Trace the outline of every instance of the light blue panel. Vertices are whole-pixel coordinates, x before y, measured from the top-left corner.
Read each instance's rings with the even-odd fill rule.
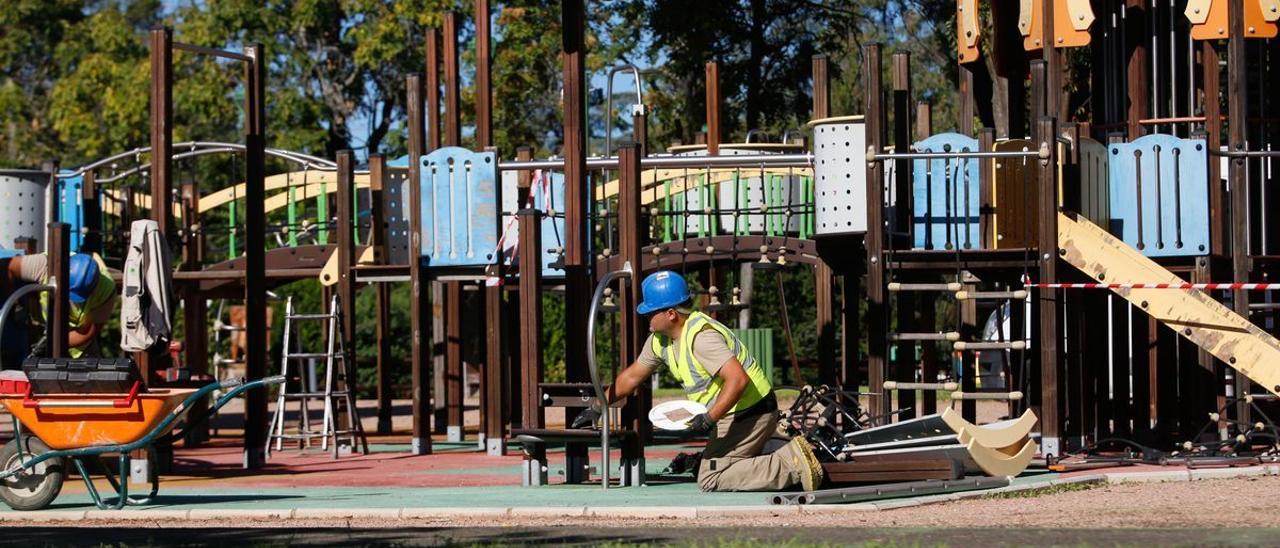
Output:
[[[69,239],[70,251],[74,253],[78,253],[83,241],[84,211],[82,194],[83,176],[79,175],[72,177],[58,178],[59,206],[59,221],[70,225],[70,235]],[[62,175],[69,174],[70,170],[61,170]]]
[[[980,160],[973,158],[942,158],[938,159],[913,161],[913,246],[918,249],[975,249],[980,247],[979,219],[980,205]],[[914,144],[915,152],[972,152],[978,150],[978,139],[955,133],[945,133],[931,136]]]
[[[551,264],[559,260],[557,256],[547,252],[546,249],[553,247],[564,249],[565,223],[564,217],[565,181],[563,174],[559,173],[544,173],[543,177],[549,179],[549,197],[542,185],[535,185],[531,190],[534,202],[534,207],[545,213],[552,211],[556,213],[557,217],[543,216],[541,226],[541,237],[544,248],[541,253],[542,273],[543,278],[562,278],[565,271],[561,268],[552,268]]]
[[[1110,145],[1109,179],[1110,189],[1110,231],[1148,257],[1187,256],[1207,255],[1209,247],[1207,163],[1208,159],[1205,141],[1156,134],[1142,137],[1130,143]]]
[[[421,173],[422,251],[426,267],[479,267],[493,264],[497,259],[497,242],[499,233],[500,211],[498,207],[500,188],[496,181],[496,155],[491,152],[475,152],[459,147],[444,147],[421,158]]]

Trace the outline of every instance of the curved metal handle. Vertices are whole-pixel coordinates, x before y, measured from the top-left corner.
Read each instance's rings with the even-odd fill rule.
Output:
[[[624,279],[631,281],[633,272],[630,262],[626,262],[620,270],[608,272],[596,286],[590,305],[587,330],[588,358],[589,371],[594,391],[602,407],[601,441],[602,447],[602,487],[607,490],[609,483],[610,464],[609,459],[609,404],[600,377],[596,360],[596,350],[595,339],[596,319],[599,308],[599,304],[607,287],[616,279]]]
[[[55,286],[50,284],[30,284],[21,287],[10,294],[8,298],[0,309],[0,334],[3,333],[8,318],[14,306],[23,298],[30,294],[55,290]]]
[[[611,134],[612,126],[612,89],[615,74],[619,72],[628,71],[632,72],[635,88],[636,100],[635,104],[643,108],[642,91],[643,93],[643,82],[640,76],[640,72],[638,68],[631,64],[623,64],[613,67],[610,71],[607,78],[605,121],[606,121],[605,134],[605,145],[604,156],[608,157],[612,155],[611,144],[612,146],[612,138]]]

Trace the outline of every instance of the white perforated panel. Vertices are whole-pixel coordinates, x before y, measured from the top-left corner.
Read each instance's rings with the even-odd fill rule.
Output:
[[[865,233],[867,229],[866,184],[866,152],[864,125],[861,121],[835,121],[817,125],[813,128],[815,165],[815,185],[816,235]]]
[[[38,249],[44,250],[46,216],[45,215],[47,197],[46,192],[49,175],[43,172],[24,170],[0,170],[0,248],[9,249],[16,238],[23,237],[36,238]]]

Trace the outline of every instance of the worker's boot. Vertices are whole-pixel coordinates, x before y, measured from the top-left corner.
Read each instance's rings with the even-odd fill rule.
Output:
[[[786,464],[791,470],[799,476],[803,491],[814,491],[821,485],[824,474],[822,466],[815,456],[809,443],[803,436],[798,436],[777,452],[783,457]]]

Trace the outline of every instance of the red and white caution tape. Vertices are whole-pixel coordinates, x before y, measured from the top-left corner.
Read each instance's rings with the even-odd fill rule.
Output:
[[[1024,287],[1028,288],[1055,289],[1143,289],[1212,290],[1232,290],[1255,291],[1280,290],[1280,283],[1157,283],[1153,284],[1143,283],[1025,283]]]

